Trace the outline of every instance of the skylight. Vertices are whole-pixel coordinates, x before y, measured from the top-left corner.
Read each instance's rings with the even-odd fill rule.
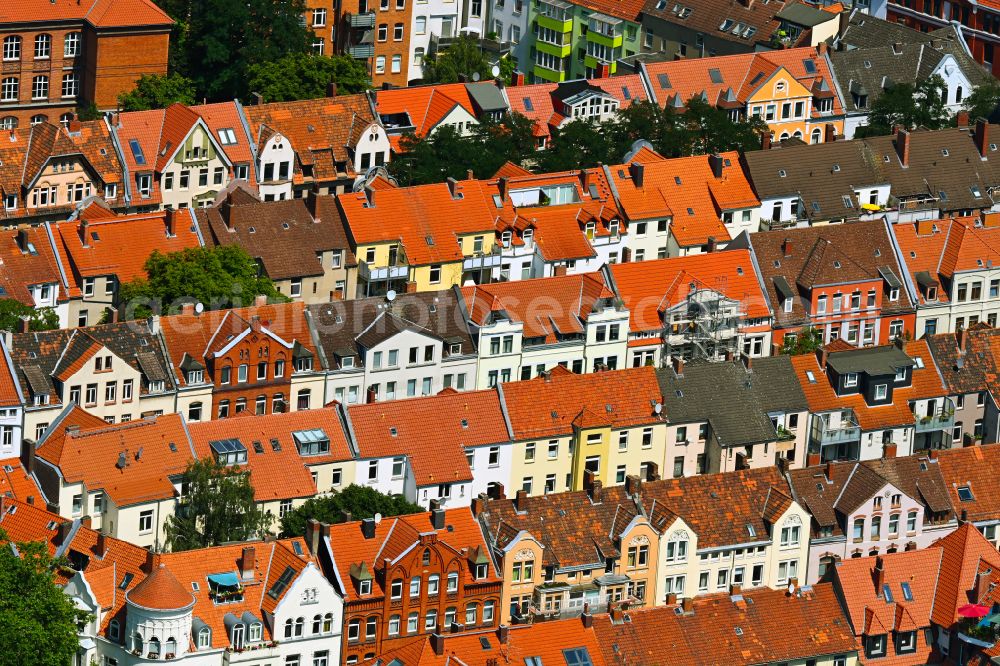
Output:
[[[974,496],[969,486],[961,486],[957,488],[958,496],[961,502],[969,502],[974,500]]]
[[[890,586],[887,584],[883,584],[883,593],[884,599],[886,603],[893,603],[893,597]]]
[[[567,666],[593,666],[593,663],[586,648],[582,647],[563,650],[563,655]]]
[[[237,143],[236,136],[232,128],[223,128],[218,131],[220,142],[224,145],[233,145]]]
[[[135,161],[136,165],[145,165],[146,162],[143,151],[137,139],[132,139],[128,142]]]
[[[807,74],[814,74],[817,72],[815,62],[811,59],[803,59],[803,65]]]
[[[527,111],[534,111],[532,100],[529,98],[525,97],[524,99],[523,97],[524,106]]]
[[[709,71],[710,78],[713,83],[719,84],[723,83],[723,78],[720,70],[716,68],[710,68]]]
[[[913,601],[913,595],[911,587],[908,582],[901,582],[901,587],[903,595],[904,600],[909,601]]]
[[[268,595],[275,599],[277,599],[284,591],[293,578],[295,571],[291,566],[286,566],[285,570],[282,573],[268,592]]]

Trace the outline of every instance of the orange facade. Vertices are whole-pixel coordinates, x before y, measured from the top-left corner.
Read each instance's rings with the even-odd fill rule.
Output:
[[[214,383],[213,398],[213,414],[223,417],[241,414],[246,412],[258,415],[289,411],[292,366],[293,362],[289,350],[272,337],[261,332],[258,322],[253,322],[253,329],[223,354],[212,358]]]

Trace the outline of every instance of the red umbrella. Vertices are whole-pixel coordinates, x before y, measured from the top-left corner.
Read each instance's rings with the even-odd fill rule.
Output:
[[[982,618],[989,614],[990,608],[986,606],[978,604],[967,604],[958,608],[958,616],[966,618]]]

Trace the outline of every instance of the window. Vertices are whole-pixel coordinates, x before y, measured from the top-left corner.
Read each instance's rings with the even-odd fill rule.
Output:
[[[797,546],[799,543],[799,538],[800,526],[796,525],[789,526],[781,528],[781,538],[780,543],[782,547],[793,546]]]
[[[400,73],[401,69],[401,54],[394,54],[391,58],[391,73]]]
[[[312,23],[313,27],[325,27],[327,18],[327,10],[324,8],[318,8],[313,10],[312,15]]]
[[[402,579],[396,579],[391,582],[390,591],[390,598],[395,600],[396,599],[402,599],[402,586],[403,584]]]
[[[416,18],[415,25],[415,30],[416,34],[426,34],[426,28],[427,20],[425,16],[421,16]]]
[[[881,516],[873,516],[871,520],[870,527],[870,538],[876,541],[880,540],[881,536]]]
[[[864,518],[856,518],[853,525],[852,539],[855,541],[862,541],[863,539],[864,526],[865,522]]]
[[[403,23],[395,23],[393,30],[393,41],[402,41],[403,37]]]
[[[74,97],[78,95],[79,89],[79,76],[75,73],[68,73],[63,76],[62,81],[62,89],[61,93],[62,97]]]
[[[379,55],[381,56],[377,56],[375,63],[375,73],[381,74],[385,72],[385,56]]]
[[[48,89],[49,81],[48,76],[34,76],[32,84],[32,99],[36,100],[41,99],[46,99],[48,96]]]
[[[19,60],[21,56],[21,37],[17,36],[9,36],[4,39],[2,55],[3,60]]]
[[[19,92],[19,83],[17,77],[8,77],[3,79],[0,85],[0,101],[17,101]]]
[[[447,577],[447,585],[446,590],[448,593],[457,592],[458,590],[458,572],[450,572]]]
[[[441,264],[436,264],[429,267],[429,282],[432,284],[436,284],[440,283],[441,279]]]
[[[139,520],[139,532],[142,534],[148,533],[152,531],[153,523],[153,510],[145,510],[140,513]]]
[[[52,39],[50,35],[46,34],[40,34],[35,37],[34,46],[34,58],[37,59],[50,58],[51,44]]]
[[[959,498],[961,502],[968,502],[974,500],[974,496],[969,486],[959,486],[957,489],[957,493]]]
[[[886,399],[887,395],[887,384],[879,384],[875,386],[874,396],[875,400],[882,400]]]
[[[393,636],[398,636],[400,629],[400,616],[397,614],[393,614],[390,618],[388,625],[388,635]]]
[[[421,576],[415,576],[411,578],[409,589],[409,596],[412,598],[419,597],[420,593],[421,583]]]
[[[74,57],[80,54],[80,33],[75,32],[67,34],[64,40],[64,57]]]

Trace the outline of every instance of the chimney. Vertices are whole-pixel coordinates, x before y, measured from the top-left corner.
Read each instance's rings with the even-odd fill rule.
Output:
[[[520,512],[521,511],[527,511],[527,505],[528,493],[525,489],[521,489],[517,491],[514,502],[515,510]]]
[[[682,609],[685,614],[689,614],[693,613],[693,599],[690,597],[685,597],[682,601]]]
[[[742,589],[741,585],[733,583],[730,589],[730,594],[734,596],[741,594]]]
[[[842,39],[845,36],[850,24],[851,11],[842,11],[838,18],[838,38]]]
[[[474,517],[480,516],[486,509],[488,501],[484,496],[481,495],[474,498],[471,503],[471,510]]]
[[[928,455],[929,459],[933,460],[937,460],[939,456],[939,450],[935,449],[931,449]]]
[[[19,321],[19,333],[28,333],[30,330],[30,319],[26,317],[22,317]]]
[[[176,219],[180,214],[180,212],[172,208],[168,208],[165,212],[164,219],[166,234],[168,238],[173,238],[176,234]]]
[[[338,92],[338,86],[336,82],[331,82],[327,87],[326,96],[331,98],[337,96]]]
[[[601,503],[602,499],[602,482],[596,478],[596,474],[592,470],[588,469],[584,471],[583,486],[591,500],[595,504]]]
[[[620,605],[615,605],[610,610],[610,615],[612,624],[622,624],[624,621],[624,611]]]
[[[884,445],[884,449],[883,458],[888,459],[897,457],[897,445],[894,443],[889,443]]]
[[[714,236],[709,236],[707,240],[706,251],[708,253],[716,252],[718,243],[717,242],[717,238]]]
[[[32,476],[35,470],[35,442],[31,440],[25,440],[21,448],[21,462],[27,475]]]
[[[626,477],[625,484],[626,494],[632,496],[641,493],[641,480],[638,475],[629,475]]]
[[[667,594],[666,598],[665,605],[670,606],[676,605],[678,598],[677,593],[672,592]]]
[[[834,465],[833,461],[828,461],[826,464],[825,475],[826,479],[832,482],[833,476]]]
[[[580,172],[579,176],[581,184],[581,188],[584,192],[586,194],[589,188],[590,180],[590,176],[588,171],[585,167]]]
[[[73,521],[67,519],[67,521],[60,523],[57,527],[55,538],[56,543],[61,546],[65,544],[68,537],[73,526]]]
[[[718,154],[713,154],[708,157],[710,167],[712,171],[713,175],[716,179],[721,179],[722,175],[724,162],[722,156]]]
[[[458,190],[458,181],[452,177],[447,177],[447,185],[452,199],[458,199],[460,194]]]
[[[991,571],[977,572],[974,585],[974,597],[973,602],[979,604],[990,590],[990,583]]]
[[[84,248],[89,248],[89,238],[88,231],[89,223],[85,220],[81,220],[78,229],[80,239],[81,243]]]
[[[821,43],[817,45],[816,49],[817,51],[817,55],[822,56],[827,53],[829,49],[829,45],[825,42],[821,42]]]
[[[375,190],[369,185],[364,186],[364,192],[368,208],[375,208],[375,203],[374,199],[375,195]]]
[[[267,295],[255,295],[254,306],[257,307],[262,307],[267,305]]]
[[[377,395],[374,387],[369,387],[366,391],[366,404],[371,404],[377,402]]]
[[[776,460],[776,464],[781,474],[786,474],[789,470],[789,461],[787,457],[779,455]]]
[[[433,651],[436,656],[442,656],[444,652],[444,637],[436,631],[430,637],[430,644]]]
[[[509,181],[508,177],[504,176],[499,179],[498,184],[498,189],[501,202],[505,200],[506,198],[509,185]]]
[[[17,246],[22,254],[26,254],[28,251],[28,230],[23,228],[19,229],[16,238]]]
[[[313,518],[312,518],[307,521],[305,537],[306,541],[311,553],[315,555],[319,549],[320,538],[319,521]]]
[[[315,184],[308,190],[305,200],[306,206],[309,214],[314,223],[320,221],[318,206],[319,195],[318,188]]]
[[[671,357],[671,361],[675,372],[678,377],[683,377],[684,371],[684,359],[681,357],[676,355]]]
[[[989,141],[988,134],[989,124],[985,119],[979,118],[976,122],[974,138],[976,146],[980,154],[981,158],[985,159],[989,148]]]
[[[747,354],[741,351],[740,359],[746,371],[749,372],[752,370],[752,358]]]
[[[98,532],[96,542],[94,549],[95,555],[102,559],[106,552],[107,546],[106,539],[106,535],[102,532]]]
[[[339,513],[339,522],[343,523],[352,522],[353,518],[352,512],[346,509],[341,509]]]
[[[772,138],[770,131],[765,131],[761,133],[761,150],[770,150],[771,146]]]
[[[895,143],[896,150],[901,163],[904,168],[908,167],[910,144],[910,132],[905,129],[900,129],[896,136]]]
[[[254,580],[255,554],[255,550],[254,546],[243,546],[242,553],[240,560],[240,568],[242,580]]]
[[[362,534],[365,539],[371,539],[375,537],[376,525],[374,518],[366,518],[361,521]]]
[[[837,137],[836,132],[836,128],[834,124],[830,123],[826,123],[824,126],[824,142],[829,143],[835,142]]]
[[[661,478],[658,472],[658,464],[654,462],[646,462],[646,478],[643,480],[649,482],[657,481]]]
[[[185,302],[187,303],[182,303],[181,310],[181,314],[191,316],[195,314],[195,303]]]
[[[89,529],[90,529],[92,525],[92,519],[90,515],[83,515],[80,519],[80,525]]]
[[[970,120],[969,112],[963,109],[964,110],[959,110],[956,114],[956,121],[957,127],[962,128],[969,126]]]
[[[467,180],[473,180],[475,179],[475,175],[473,170],[471,169],[467,169]]]
[[[508,644],[509,634],[509,626],[503,624],[498,627],[497,632],[497,638],[499,643],[503,645]]]
[[[114,324],[119,322],[120,314],[117,308],[109,308],[109,321]]]
[[[793,246],[790,238],[785,237],[782,243],[782,252],[784,257],[788,257],[791,255]]]
[[[441,530],[445,528],[445,520],[446,514],[445,509],[441,508],[439,500],[432,500],[430,504],[431,512],[431,519],[432,525],[435,530]]]
[[[825,371],[827,364],[829,355],[829,351],[824,347],[819,347],[816,352],[819,365],[821,369]]]
[[[807,455],[806,467],[812,467],[820,465],[821,461],[821,454],[817,453],[811,453]]]
[[[956,335],[956,339],[958,348],[961,353],[965,353],[967,344],[968,333],[968,329],[964,328],[957,329]]]
[[[553,277],[562,276],[566,276],[567,274],[568,268],[566,264],[560,264],[555,266],[553,270]]]
[[[590,629],[593,625],[593,617],[589,610],[585,610],[581,615],[582,624],[585,629]]]
[[[629,166],[629,172],[634,184],[635,188],[642,188],[644,179],[644,165],[633,161]]]
[[[491,499],[501,500],[506,499],[505,490],[505,486],[501,483],[495,483],[494,485],[488,486],[487,493],[488,497]]]
[[[968,522],[968,514],[967,509],[962,509],[959,516],[958,521],[960,525]]]
[[[877,596],[881,596],[885,582],[885,576],[884,561],[882,556],[876,556],[875,568],[873,573]]]

